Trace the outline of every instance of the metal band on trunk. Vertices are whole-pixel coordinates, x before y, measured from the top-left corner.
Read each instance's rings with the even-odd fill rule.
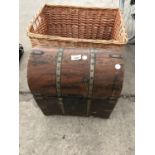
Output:
[[[58,103],[63,114],[65,113],[64,109],[63,100],[61,96],[62,96],[61,91],[61,69],[63,54],[63,49],[59,49],[58,54],[57,52],[57,57],[56,72],[56,88],[58,100]]]
[[[87,115],[89,115],[91,103],[91,98],[93,94],[93,90],[94,80],[95,64],[95,58],[96,60],[95,54],[95,50],[93,49],[91,49],[90,54],[90,65],[89,80],[89,85],[88,94],[87,109]]]

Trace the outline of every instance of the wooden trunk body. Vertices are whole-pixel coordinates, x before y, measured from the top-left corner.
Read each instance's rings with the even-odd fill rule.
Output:
[[[33,48],[29,59],[28,66],[28,84],[31,91],[37,103],[45,115],[53,115],[60,114],[64,115],[95,116],[105,118],[109,117],[120,95],[122,87],[124,70],[122,51],[120,47],[114,47],[110,47],[102,48],[103,49],[73,48]]]

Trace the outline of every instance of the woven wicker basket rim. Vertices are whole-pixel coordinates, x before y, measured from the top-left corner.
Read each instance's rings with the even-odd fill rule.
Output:
[[[47,7],[45,6],[54,7],[58,7],[71,8],[76,8],[81,9],[79,8],[84,9],[93,9],[106,10],[121,10],[119,8],[115,8],[103,7],[96,7],[92,6],[94,7],[89,6],[85,6],[71,5],[58,5],[50,4],[46,4],[41,8]]]
[[[109,40],[91,39],[87,39],[75,38],[63,37],[59,36],[49,35],[38,34],[30,32],[31,27],[33,22],[32,21],[28,28],[27,33],[27,35],[31,38],[36,38],[49,40],[56,41],[60,41],[77,42],[89,43],[102,44],[111,44],[122,45],[127,43],[128,41],[127,32],[126,34],[126,31],[124,35],[127,37],[125,37],[125,41],[121,42],[113,39]],[[46,6],[55,7],[73,8],[90,9],[94,10],[92,9],[107,10],[118,10],[121,16],[122,19],[122,17],[121,10],[118,8],[106,8],[98,7],[82,6],[65,5],[56,5],[50,4],[46,4],[41,8],[40,12],[42,12],[42,11]],[[35,21],[35,18],[34,19]]]
[[[76,42],[91,43],[106,44],[121,44],[119,45],[124,44],[126,44],[127,40],[126,42],[122,42],[115,40],[104,40],[94,39],[96,40],[92,39],[85,39],[73,38],[65,37],[46,35],[37,34],[29,32],[28,31],[28,36],[31,38],[36,38],[49,40],[56,41],[63,41]]]

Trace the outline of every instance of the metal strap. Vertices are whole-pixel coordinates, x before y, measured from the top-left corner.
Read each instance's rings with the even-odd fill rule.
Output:
[[[116,96],[116,92],[118,91],[122,91],[120,90],[119,90],[117,85],[118,83],[119,77],[119,73],[121,68],[117,69],[116,67],[115,70],[115,76],[113,81],[112,90],[111,97],[109,99],[109,103],[116,103],[117,100],[119,96]],[[117,64],[116,63],[116,65],[117,65]],[[120,65],[120,64],[119,63],[119,65]]]
[[[117,84],[119,79],[119,75],[120,69],[119,70],[115,70],[115,76],[113,82],[112,89],[112,93],[111,97],[114,97],[116,92],[117,90],[118,92],[117,88]]]
[[[63,114],[65,114],[64,106],[63,102],[63,98],[60,98],[59,96],[58,100],[58,104]]]
[[[60,87],[61,83],[61,65],[62,61],[63,51],[64,50],[60,49],[57,54],[57,58],[56,71],[56,86],[57,96],[60,97],[61,97],[61,85]]]
[[[58,103],[60,107],[63,114],[65,113],[64,109],[63,100],[61,96],[62,96],[61,91],[61,67],[63,55],[63,49],[59,49],[58,54],[57,52],[57,57],[56,72],[56,88],[58,100]]]
[[[95,65],[95,58],[96,60],[95,54],[95,50],[93,49],[91,49],[90,54],[90,65],[89,80],[89,85],[88,94],[88,98],[89,98],[87,102],[87,115],[89,115],[90,111],[91,102],[91,98],[93,94],[93,89],[94,79]]]
[[[116,104],[117,98],[118,97],[115,97],[111,96],[110,98],[109,96],[108,103],[114,104],[115,102]]]
[[[122,64],[118,63],[118,64],[113,63],[115,64],[115,73],[113,82],[112,86],[112,90],[111,97],[109,97],[109,103],[115,103],[117,100],[118,98],[119,97],[114,94],[118,91],[119,91],[117,87],[118,82],[119,78],[119,73],[122,67]],[[122,54],[112,54],[108,56],[110,56],[110,57],[118,59],[123,59],[123,58]],[[113,59],[112,60],[113,62]]]

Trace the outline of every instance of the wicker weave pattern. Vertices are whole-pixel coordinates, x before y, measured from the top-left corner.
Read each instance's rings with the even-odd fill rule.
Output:
[[[67,6],[61,6],[45,5],[42,9],[36,16],[29,27],[28,34],[31,40],[32,46],[59,46],[64,47],[71,46],[90,47],[101,47],[107,44],[125,44],[127,41],[127,35],[123,26],[122,18],[119,9],[107,9],[91,8],[87,8]]]

